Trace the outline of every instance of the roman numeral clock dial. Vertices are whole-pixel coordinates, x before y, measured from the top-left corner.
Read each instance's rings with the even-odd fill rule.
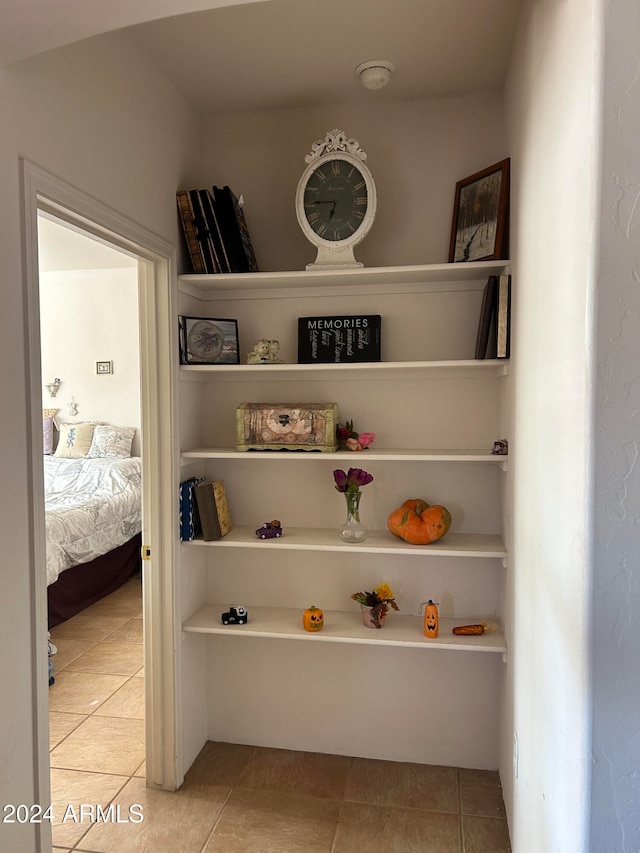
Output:
[[[353,249],[368,233],[373,223],[376,209],[376,190],[370,171],[364,163],[366,156],[355,139],[348,139],[342,131],[335,129],[313,144],[311,153],[304,158],[308,165],[299,182],[296,194],[296,214],[303,232],[309,241],[318,248],[316,262],[307,265],[306,269],[362,267],[355,259]]]

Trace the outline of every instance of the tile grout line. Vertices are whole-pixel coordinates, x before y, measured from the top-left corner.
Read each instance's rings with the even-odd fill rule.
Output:
[[[230,786],[230,790],[218,815],[213,824],[211,830],[206,837],[204,842],[198,853],[205,853],[206,848],[213,836],[217,827],[221,820],[227,805],[234,791],[239,787],[239,783],[242,777],[242,771],[234,784]],[[245,764],[245,768],[249,761],[254,757],[258,747],[254,746],[250,755]]]
[[[462,796],[462,786],[460,776],[460,770],[459,767],[456,771],[457,788],[458,798],[458,842],[460,853],[465,853],[464,848],[465,844],[464,839],[464,834],[462,816],[463,809]]]
[[[224,813],[226,807],[234,791],[236,786],[231,786],[222,806],[218,815],[215,819],[212,826],[203,843],[198,853],[205,853],[206,848],[208,845],[214,834],[216,829],[220,822]]]
[[[350,777],[353,769],[355,758],[351,757],[349,768],[347,775],[338,815],[331,845],[329,853],[335,853],[338,838],[338,834],[341,827],[342,820],[345,807],[348,801],[346,798]]]

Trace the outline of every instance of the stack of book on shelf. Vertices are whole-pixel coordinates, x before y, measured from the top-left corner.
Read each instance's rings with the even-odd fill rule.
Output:
[[[484,289],[477,335],[475,355],[475,359],[496,358],[509,358],[510,351],[511,275],[494,276],[489,277]]]
[[[198,274],[258,272],[258,267],[243,211],[242,195],[239,200],[228,186],[220,187],[214,186],[211,191],[207,189],[183,190],[177,192],[177,203],[193,271]]]

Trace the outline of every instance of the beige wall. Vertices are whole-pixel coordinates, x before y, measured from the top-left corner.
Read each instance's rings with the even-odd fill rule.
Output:
[[[0,212],[0,301],[0,348],[4,404],[3,409],[0,469],[5,487],[0,498],[0,537],[3,543],[2,565],[3,593],[0,602],[0,680],[3,686],[0,708],[0,803],[31,803],[39,801],[34,768],[34,734],[35,688],[32,682],[31,611],[32,544],[30,514],[26,379],[27,375],[19,183],[19,158],[23,156],[168,240],[178,239],[174,190],[189,178],[189,167],[198,159],[198,125],[186,104],[139,52],[126,34],[117,34],[82,43],[0,70],[0,105],[3,139],[0,168],[3,202]],[[2,825],[2,846],[9,850],[35,851],[35,827]]]
[[[590,0],[534,0],[526,4],[508,90],[508,125],[511,155],[516,165],[512,193],[512,229],[515,289],[511,372],[514,380],[514,422],[509,440],[514,452],[513,487],[514,528],[510,545],[510,584],[506,608],[511,628],[501,768],[514,848],[519,853],[584,851],[588,813],[590,716],[589,701],[590,516],[592,511],[590,488],[592,435],[590,389],[594,353],[590,317],[596,257],[598,131],[597,36],[593,18],[597,3]],[[512,779],[514,731],[519,745],[517,776]]]
[[[377,218],[369,235],[356,249],[356,257],[367,266],[437,263],[447,262],[456,182],[507,156],[502,97],[499,93],[439,100],[377,101],[373,92],[371,102],[354,106],[339,105],[206,117],[201,180],[204,186],[229,184],[236,194],[245,195],[245,213],[261,270],[298,269],[315,260],[316,251],[304,237],[295,217],[294,201],[297,184],[306,166],[304,159],[314,142],[336,126],[360,142],[376,184],[378,199]]]

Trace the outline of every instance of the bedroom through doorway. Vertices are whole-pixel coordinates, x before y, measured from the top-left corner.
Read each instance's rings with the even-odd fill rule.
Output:
[[[142,516],[140,330],[137,258],[44,211],[38,212],[40,330],[43,416],[48,615],[50,634],[49,724],[52,803],[72,787],[87,784],[110,787],[114,777],[145,775],[143,616],[140,559]]]
[[[137,270],[140,420],[140,435],[134,436],[133,451],[139,436],[142,465],[142,584],[137,586],[137,596],[141,592],[144,629],[142,651],[144,679],[144,765],[139,766],[147,787],[173,791],[183,782],[176,686],[179,663],[179,622],[175,616],[175,551],[177,547],[177,503],[178,471],[175,463],[176,409],[174,385],[178,355],[176,335],[175,245],[114,209],[26,159],[21,159],[23,269],[28,331],[28,418],[33,427],[28,437],[31,496],[29,519],[31,550],[31,629],[34,640],[32,659],[35,699],[31,709],[36,758],[35,765],[37,802],[56,803],[51,789],[52,771],[49,716],[50,694],[59,681],[49,687],[47,670],[48,612],[46,576],[46,535],[42,409],[77,405],[77,422],[100,419],[92,410],[90,390],[80,400],[76,386],[65,389],[74,400],[63,398],[65,376],[58,372],[48,379],[42,374],[39,236],[41,213],[58,220],[71,230],[134,259]],[[100,379],[116,378],[121,356],[107,354],[91,355],[90,367]],[[35,828],[43,850],[51,847],[51,826],[44,821]],[[86,331],[75,327],[67,335],[75,344],[78,365],[87,361],[77,345]],[[115,302],[114,292],[102,286],[99,297],[103,304]],[[127,767],[119,774],[110,774],[120,787],[127,783]],[[53,767],[56,775],[83,774],[87,771]],[[89,787],[80,784],[80,802],[88,802]],[[127,593],[126,583],[101,601]],[[91,328],[104,324],[108,313],[106,308]],[[44,383],[55,385],[60,380],[53,399]],[[90,710],[105,702],[90,696]],[[97,362],[111,362],[112,374]],[[65,784],[65,803],[73,787]],[[118,318],[111,323],[119,331],[121,324]],[[74,734],[75,729],[63,737],[62,744]],[[108,437],[100,438],[103,449]],[[60,662],[58,676],[65,671]]]

